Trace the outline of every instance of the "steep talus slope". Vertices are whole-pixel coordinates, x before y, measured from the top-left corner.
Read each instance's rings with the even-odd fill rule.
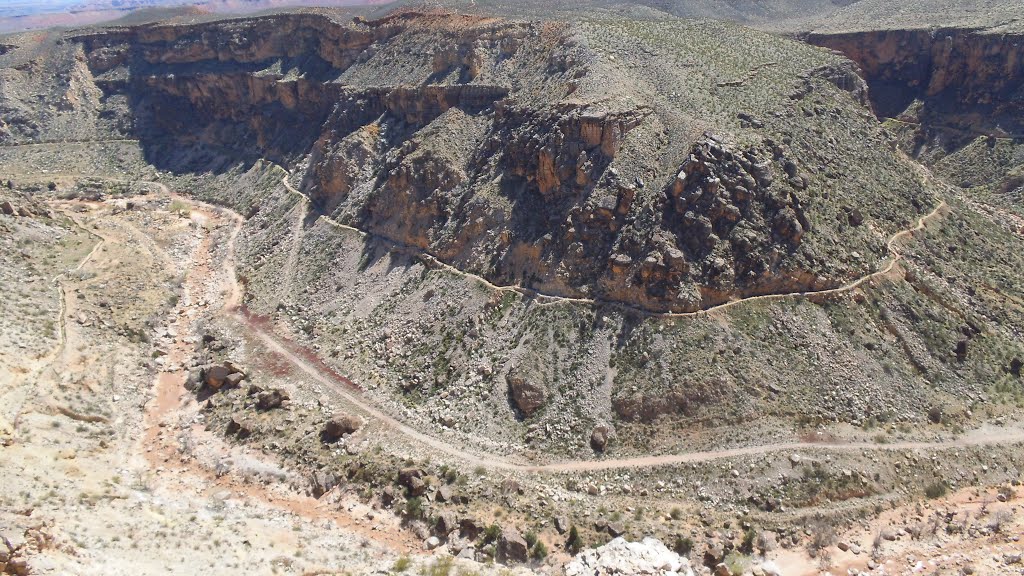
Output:
[[[635,25],[606,20],[580,27],[479,17],[404,13],[378,20],[343,24],[315,14],[287,15],[186,26],[148,26],[76,36],[108,106],[104,113],[132,126],[156,166],[174,171],[222,170],[235,163],[269,159],[296,172],[293,182],[315,201],[315,209],[400,246],[427,252],[443,261],[501,284],[521,284],[551,295],[596,298],[654,311],[695,311],[745,296],[834,288],[873,269],[886,255],[886,236],[935,203],[919,182],[895,169],[898,159],[879,153],[880,131],[862,112],[859,80],[841,61],[813,49],[719,23]],[[680,75],[680,34],[696,42],[693,57],[705,63]],[[893,167],[880,179],[848,159],[872,157]],[[744,48],[723,52],[717,42],[731,35]],[[850,131],[840,138],[822,133],[824,124]]]

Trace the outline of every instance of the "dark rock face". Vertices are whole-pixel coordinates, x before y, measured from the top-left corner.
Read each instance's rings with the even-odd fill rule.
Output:
[[[340,413],[335,415],[325,423],[320,435],[323,441],[329,443],[335,442],[339,440],[344,436],[356,432],[362,427],[363,423],[361,418],[354,415]]]
[[[965,29],[888,30],[831,34],[810,34],[808,41],[840,51],[860,66],[869,83],[872,107],[880,117],[897,117],[916,99],[923,101],[926,109],[925,115],[941,122],[940,118],[957,124],[959,117],[970,123],[963,126],[973,131],[998,126],[1020,133],[1022,110],[1019,98],[1014,97],[1024,85],[1024,44],[1021,37],[1010,34],[993,34]]]
[[[524,563],[528,561],[529,557],[529,549],[525,540],[514,527],[507,527],[502,532],[498,541],[498,547],[499,557],[503,558],[507,563]]]
[[[802,288],[820,289],[830,285],[829,281],[806,274],[795,274],[789,277],[778,276],[772,269],[772,255],[780,250],[794,251],[811,225],[792,186],[775,184],[772,151],[753,149],[740,151],[712,137],[706,137],[696,144],[667,191],[663,209],[663,221],[671,224],[675,236],[662,234],[654,239],[651,251],[638,267],[640,276],[645,279],[649,291],[667,299],[693,299],[694,308],[721,300],[719,294],[793,291]],[[698,278],[708,279],[699,296],[686,290]],[[786,171],[796,177],[798,167],[790,160],[782,160]]]
[[[510,372],[506,378],[509,388],[509,394],[513,403],[522,413],[525,417],[529,417],[544,404],[546,396],[546,392],[542,384],[538,383],[533,379],[526,375]]]

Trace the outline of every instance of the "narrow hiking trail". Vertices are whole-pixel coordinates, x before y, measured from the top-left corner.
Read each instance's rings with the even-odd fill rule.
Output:
[[[541,300],[536,305],[577,304],[596,306],[607,306],[630,311],[647,317],[660,318],[689,318],[702,316],[752,302],[774,301],[797,297],[809,298],[831,296],[849,292],[873,280],[883,278],[893,271],[903,257],[899,250],[899,243],[926,228],[928,224],[947,214],[951,210],[945,201],[940,201],[932,211],[918,218],[916,226],[895,233],[885,244],[890,255],[886,258],[887,263],[880,269],[838,287],[819,290],[758,295],[735,299],[700,310],[685,312],[658,312],[621,302],[596,298],[570,297],[546,293],[519,285],[497,285],[479,275],[464,271],[442,261],[428,252],[414,248],[392,239],[374,234],[352,226],[343,224],[324,214],[318,216],[333,227],[356,233],[363,237],[375,237],[413,254],[428,262],[435,267],[474,281],[492,290],[503,292],[515,292],[526,297]],[[272,164],[284,173],[281,183],[289,192],[300,197],[304,207],[312,204],[311,199],[305,194],[292,187],[288,180],[290,174],[281,166]]]
[[[444,440],[420,431],[398,420],[352,389],[350,382],[341,380],[330,371],[308,360],[309,352],[299,345],[291,342],[252,320],[236,309],[226,311],[246,325],[263,344],[320,384],[327,386],[349,403],[394,432],[474,466],[482,466],[493,469],[533,473],[555,473],[663,466],[711,461],[720,459],[796,450],[890,451],[895,450],[938,450],[1005,443],[1024,442],[1024,429],[983,428],[969,433],[958,439],[932,442],[912,441],[883,444],[865,442],[831,443],[800,442],[780,443],[729,449],[630,458],[568,461],[536,465],[519,463],[502,456],[468,451]],[[850,291],[873,279],[884,277],[892,271],[902,257],[898,243],[909,238],[948,211],[948,207],[943,200],[929,213],[919,218],[914,227],[895,233],[886,244],[892,254],[887,265],[882,269],[839,288],[821,292],[759,296],[727,303],[714,309],[722,309],[753,300],[767,300],[797,296]],[[499,290],[522,292],[522,287],[497,286],[478,276],[438,263],[453,272]],[[603,304],[599,301],[540,295],[557,301],[590,304]],[[693,313],[649,313],[653,316],[690,317],[709,312],[713,309]],[[364,236],[369,233],[320,216],[333,225]],[[310,199],[293,188],[286,179],[281,182],[289,191],[301,197],[304,205],[310,206]],[[232,238],[225,259],[225,266],[234,262],[234,242]],[[233,239],[243,223],[240,216],[231,212],[235,225]],[[238,282],[229,290],[239,291]]]
[[[911,441],[882,444],[866,442],[787,442],[727,449],[613,459],[578,460],[537,464],[522,463],[510,457],[466,450],[456,444],[420,431],[390,415],[354,389],[350,383],[317,363],[310,361],[308,351],[249,318],[241,309],[242,289],[235,271],[236,242],[244,223],[244,218],[227,208],[212,205],[173,193],[166,185],[156,182],[144,182],[159,189],[160,193],[194,207],[205,220],[227,220],[230,226],[222,260],[221,281],[215,290],[220,296],[220,308],[209,312],[228,316],[246,327],[261,343],[318,383],[328,387],[349,404],[377,421],[384,427],[408,439],[471,465],[522,473],[558,473],[652,467],[705,462],[728,458],[801,450],[867,451],[920,450],[939,450],[1009,443],[1024,442],[1024,429],[985,427],[967,433],[959,438],[934,442]],[[892,271],[902,257],[898,244],[945,213],[948,208],[944,201],[928,214],[919,218],[914,227],[895,233],[887,243],[892,254],[886,267],[839,288],[820,292],[758,296],[730,302],[708,310],[690,313],[647,313],[654,317],[691,317],[757,300],[761,301],[850,291],[873,279],[883,277]],[[496,286],[478,276],[441,264],[455,273],[501,290],[530,291],[517,286]],[[568,299],[555,296],[539,295],[557,302],[573,302],[587,304],[612,304],[590,299]],[[363,231],[336,223],[340,227],[365,235]],[[290,192],[303,195],[284,182]],[[162,386],[168,386],[173,380],[167,377]]]

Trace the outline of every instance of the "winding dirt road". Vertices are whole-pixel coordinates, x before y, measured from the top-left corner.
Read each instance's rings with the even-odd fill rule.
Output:
[[[935,450],[1024,442],[1024,429],[984,427],[953,440],[932,442],[914,441],[883,444],[862,442],[848,443],[829,442],[825,443],[803,442],[778,443],[730,449],[617,459],[577,460],[538,465],[517,463],[498,455],[473,453],[459,448],[445,441],[419,431],[385,413],[362,397],[351,392],[348,387],[306,360],[279,337],[251,323],[252,332],[271,350],[285,358],[294,366],[321,384],[329,387],[351,404],[359,408],[388,428],[427,446],[472,465],[501,470],[535,473],[579,472],[652,467],[704,462],[737,457],[806,450],[856,451]],[[245,322],[246,318],[238,314],[237,318]]]

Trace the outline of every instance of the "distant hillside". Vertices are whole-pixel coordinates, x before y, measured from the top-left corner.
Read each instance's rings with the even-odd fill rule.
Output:
[[[19,0],[14,0],[0,8],[0,34],[53,27],[68,27],[83,26],[108,22],[127,17],[130,24],[163,20],[179,16],[184,13],[245,14],[290,7],[319,6],[335,7],[346,6],[387,5],[391,0],[85,0],[56,0],[44,4]]]

